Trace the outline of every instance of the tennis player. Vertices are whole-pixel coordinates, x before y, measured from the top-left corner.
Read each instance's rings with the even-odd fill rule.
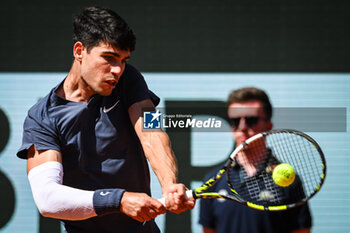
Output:
[[[51,92],[30,109],[24,123],[23,142],[17,154],[21,158],[27,159],[27,173],[36,205],[43,216],[59,219],[63,221],[66,232],[71,233],[105,232],[122,233],[151,233],[160,232],[153,219],[167,210],[177,213],[193,208],[195,202],[185,199],[186,186],[177,182],[177,164],[167,135],[162,131],[145,132],[142,128],[142,109],[154,109],[159,102],[159,98],[149,90],[141,73],[127,63],[134,48],[136,39],[132,31],[124,20],[112,10],[98,7],[88,7],[74,17],[74,29],[73,64],[66,78],[50,91]],[[163,196],[167,196],[166,208],[158,200],[151,198],[149,169],[147,159],[158,178],[161,185]]]
[[[223,199],[200,199],[200,217],[199,222],[203,227],[203,233],[276,233],[309,233],[311,226],[311,215],[307,204],[289,210],[276,212],[255,210],[231,201],[226,201]],[[236,147],[249,138],[259,133],[273,129],[273,125],[271,121],[272,113],[272,106],[266,93],[262,90],[248,87],[236,90],[229,95],[227,103],[228,109],[228,117],[231,127]],[[236,164],[231,174],[234,187],[239,194],[248,193],[245,186],[239,185],[241,183],[240,179],[245,179],[256,174],[264,175],[265,172],[259,172],[259,167],[255,166],[257,160],[266,160],[266,162],[273,162],[273,157],[266,154],[258,158],[250,158],[246,154],[237,157]],[[209,191],[224,193],[230,193],[225,176],[216,183]],[[265,198],[268,200],[269,195],[276,195],[265,190],[258,194],[259,201]],[[216,174],[218,170],[215,170],[206,175],[205,180]],[[288,199],[288,193],[292,190],[284,189],[289,191],[285,194],[281,195]],[[294,189],[302,188],[301,185],[293,185]],[[266,175],[265,179],[271,179],[271,176]],[[301,189],[296,193],[302,192]],[[249,184],[249,182],[244,183]]]

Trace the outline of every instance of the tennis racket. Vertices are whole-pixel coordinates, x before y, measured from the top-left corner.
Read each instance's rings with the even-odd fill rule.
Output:
[[[318,192],[324,182],[326,174],[326,161],[323,153],[319,145],[309,136],[301,132],[294,130],[271,130],[271,131],[260,133],[248,139],[234,150],[225,164],[217,173],[216,175],[208,180],[198,188],[186,192],[187,197],[196,199],[201,198],[205,199],[210,198],[221,198],[233,201],[255,209],[267,211],[278,211],[293,208],[306,202]],[[278,184],[272,177],[275,169],[282,163],[290,165],[294,170],[292,183],[286,186]],[[231,192],[227,194],[212,192],[209,189],[220,179],[226,176],[227,184]],[[166,200],[163,198],[159,200],[164,204]]]

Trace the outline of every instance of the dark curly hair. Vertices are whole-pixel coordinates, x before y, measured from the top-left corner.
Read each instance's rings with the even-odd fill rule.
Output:
[[[117,13],[112,10],[106,8],[94,6],[85,8],[81,13],[77,14],[73,17],[73,24],[74,30],[73,39],[73,43],[80,41],[86,47],[88,52],[95,46],[99,45],[102,42],[107,43],[122,50],[126,50],[133,51],[135,48],[136,38],[132,30],[128,25]]]

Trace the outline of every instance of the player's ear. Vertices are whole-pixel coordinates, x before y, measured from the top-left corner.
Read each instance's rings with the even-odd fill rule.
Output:
[[[75,59],[79,61],[81,61],[83,56],[83,52],[85,51],[85,46],[79,41],[75,43],[73,47],[73,54]]]

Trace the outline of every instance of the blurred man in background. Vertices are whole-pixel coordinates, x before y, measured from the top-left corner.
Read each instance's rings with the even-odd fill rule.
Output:
[[[203,227],[203,233],[310,233],[311,224],[311,215],[307,204],[285,211],[273,212],[256,210],[233,202],[222,199],[200,199],[200,217],[199,222]],[[228,118],[231,128],[235,145],[239,145],[249,138],[259,133],[271,130],[273,126],[271,121],[272,113],[272,107],[269,99],[266,93],[262,90],[255,88],[249,87],[236,90],[229,95],[227,103],[228,108],[227,110]],[[244,169],[245,174],[252,176],[257,172],[257,167],[252,164],[241,164],[238,157],[236,168],[237,174],[240,174],[240,170]],[[226,176],[221,179],[208,191],[212,191],[222,193],[227,193],[231,192],[227,184]],[[206,180],[217,173],[218,169],[207,174],[204,180]]]

